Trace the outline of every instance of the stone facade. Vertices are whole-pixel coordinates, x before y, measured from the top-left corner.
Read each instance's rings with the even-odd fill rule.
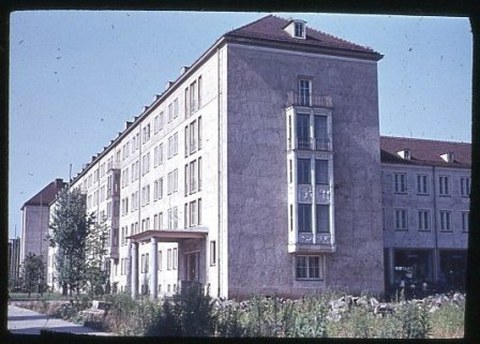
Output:
[[[229,284],[232,296],[247,296],[251,293],[283,294],[297,296],[328,286],[365,290],[381,291],[383,287],[383,248],[380,215],[380,190],[378,180],[380,174],[376,62],[351,59],[339,59],[327,56],[233,44],[228,49],[228,145],[229,265]],[[301,281],[295,279],[295,255],[285,250],[288,242],[287,186],[287,130],[285,116],[288,92],[296,92],[299,77],[308,77],[312,82],[313,93],[330,95],[333,102],[332,122],[334,193],[335,252],[325,254],[325,278],[321,281]]]

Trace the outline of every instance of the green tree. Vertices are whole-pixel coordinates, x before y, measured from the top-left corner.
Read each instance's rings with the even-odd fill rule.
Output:
[[[25,289],[28,293],[29,298],[31,294],[38,286],[40,294],[43,292],[43,288],[45,268],[42,256],[38,256],[33,253],[29,253],[22,263],[22,275],[23,285]]]
[[[49,236],[50,246],[58,248],[55,256],[58,275],[56,280],[63,290],[63,294],[66,294],[68,289],[71,296],[73,291],[79,292],[85,286],[87,265],[86,262],[86,240],[93,222],[93,217],[86,212],[86,197],[78,189],[70,190],[66,188],[60,192],[52,216],[52,222],[50,226],[51,232]]]
[[[93,225],[86,238],[86,278],[89,294],[96,296],[98,295],[102,295],[108,292],[109,280],[109,271],[107,261],[104,260],[107,253],[107,249],[109,233],[109,229],[103,218],[100,223],[96,223]]]

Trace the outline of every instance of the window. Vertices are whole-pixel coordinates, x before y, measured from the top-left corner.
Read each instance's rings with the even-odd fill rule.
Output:
[[[288,148],[291,149],[292,149],[292,115],[288,115]]]
[[[298,232],[312,232],[311,209],[311,204],[298,204]]]
[[[298,184],[310,184],[311,182],[311,174],[310,159],[298,159],[297,162],[297,174]]]
[[[167,192],[169,195],[178,191],[178,169],[175,169],[175,170],[167,174]]]
[[[198,130],[198,150],[201,150],[202,146],[202,118],[200,117],[198,117],[198,124],[197,122]]]
[[[315,149],[318,150],[328,150],[328,146],[329,140],[328,141],[327,122],[327,117],[325,116],[319,116],[317,115],[314,117],[315,125],[314,129],[315,133]]]
[[[190,226],[194,226],[196,225],[197,213],[197,205],[196,201],[192,201],[191,203],[190,201]]]
[[[149,271],[149,253],[146,253],[145,256],[145,265],[144,272],[148,273]]]
[[[301,79],[299,81],[299,105],[308,106],[312,105],[311,104],[311,80]]]
[[[407,230],[408,226],[407,219],[408,221],[407,214],[407,210],[403,209],[396,209],[395,212],[395,229],[398,230]]]
[[[202,185],[202,159],[200,156],[198,159],[198,191],[201,191]]]
[[[200,197],[198,200],[197,210],[198,212],[198,219],[197,224],[200,225],[202,224],[202,200]]]
[[[451,231],[451,212],[449,211],[441,211],[439,212],[440,218],[440,229],[443,231]]]
[[[188,157],[189,151],[189,135],[188,124],[184,129],[184,133],[185,151],[185,157]]]
[[[197,111],[198,107],[197,100],[197,93],[196,95],[197,89],[197,83],[195,80],[190,86],[190,110],[192,114]]]
[[[178,152],[178,133],[175,133],[175,134],[169,137],[168,140],[168,152],[167,156],[169,160],[172,156],[175,156]]]
[[[154,202],[158,200],[159,199],[158,195],[159,191],[159,180],[155,180],[154,182],[153,195],[153,200]]]
[[[289,183],[292,183],[293,181],[293,166],[291,158],[289,161]]]
[[[154,118],[154,134],[157,134],[159,130],[159,123],[158,125],[159,120],[159,116],[157,114]]]
[[[407,177],[405,173],[394,173],[395,187],[395,193],[407,193]]]
[[[150,185],[148,185],[143,187],[142,188],[142,193],[141,197],[142,197],[141,201],[141,205],[142,207],[148,205],[150,202]]]
[[[290,229],[292,232],[293,228],[293,205],[290,204],[289,209],[290,210],[289,213],[289,221]]]
[[[202,79],[202,76],[199,76],[198,79],[198,107],[199,109],[202,105],[203,87]]]
[[[179,98],[175,98],[173,105],[173,117],[174,119],[178,117],[179,108],[178,99]]]
[[[460,180],[460,186],[461,196],[468,197],[470,196],[470,187],[471,185],[470,178],[466,177],[461,177]]]
[[[461,212],[462,218],[462,231],[467,232],[469,229],[469,212],[467,211],[463,211]]]
[[[188,118],[189,116],[189,96],[188,87],[186,87],[184,93],[184,104],[185,118]]]
[[[175,169],[173,172],[173,192],[177,192],[178,190],[178,169]]]
[[[298,38],[303,38],[305,37],[304,28],[304,23],[300,22],[295,22],[294,25],[294,36]]]
[[[163,111],[161,111],[159,116],[158,123],[159,131],[163,130],[164,128],[164,115]]]
[[[171,102],[168,106],[168,122],[170,123],[173,119],[173,105]]]
[[[429,193],[428,182],[428,175],[423,174],[419,174],[418,176],[417,174],[417,194],[422,195],[426,195]]]
[[[329,184],[328,167],[328,160],[315,160],[315,183],[318,184]]]
[[[187,228],[188,226],[188,211],[189,213],[188,203],[185,203],[184,206],[184,228]]]
[[[171,270],[172,268],[172,249],[168,249],[167,252],[167,270]]]
[[[178,257],[177,248],[173,248],[173,269],[176,270],[178,266]],[[175,284],[174,287],[175,289]]]
[[[321,256],[296,256],[296,279],[304,279],[309,280],[307,279],[318,280],[323,278],[321,271],[322,270],[321,263]]]
[[[212,240],[211,242],[210,240],[210,266],[215,266],[216,264],[216,241]]]
[[[158,193],[157,195],[158,199],[162,199],[163,197],[163,177],[158,180]]]
[[[157,146],[155,147],[154,148],[154,168],[156,168],[159,164],[159,147]]]
[[[164,160],[164,156],[163,143],[158,146],[158,163],[159,165],[163,164]]]
[[[297,143],[297,148],[301,150],[309,150],[310,148],[310,115],[306,114],[297,114],[297,139],[298,145]]]
[[[197,189],[197,161],[195,160],[190,163],[190,194],[195,193]]]
[[[327,205],[316,205],[316,229],[317,233],[328,233],[330,232],[329,227],[329,206]]]
[[[150,170],[150,153],[146,153],[142,158],[142,176],[149,172]]]
[[[195,151],[196,153],[197,145],[196,137],[197,135],[197,123],[198,122],[194,121],[190,124],[190,136],[190,154],[193,154]]]
[[[178,227],[178,209],[175,205],[175,207],[168,209],[168,229],[177,229]],[[162,224],[163,222],[163,216],[161,212],[159,222],[160,220]]]
[[[439,195],[442,196],[449,196],[450,194],[450,180],[449,176],[439,176]]]
[[[158,260],[158,270],[161,271],[163,267],[163,262],[162,251],[160,250],[159,249],[157,258]]]
[[[418,213],[418,229],[423,231],[427,231],[430,230],[430,218],[429,211],[427,210],[419,210]]]
[[[159,229],[163,229],[163,212],[160,212],[159,215]]]
[[[143,127],[143,138],[142,143],[146,143],[150,138],[150,124],[147,124],[147,125]]]

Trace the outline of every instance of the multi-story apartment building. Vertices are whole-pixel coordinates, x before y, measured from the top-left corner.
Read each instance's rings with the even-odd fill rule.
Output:
[[[46,237],[48,233],[48,229],[50,214],[50,204],[54,201],[57,194],[65,185],[62,179],[56,179],[46,186],[39,192],[23,204],[21,209],[22,213],[22,230],[20,256],[20,262],[21,264],[29,253],[33,253],[44,258],[45,267],[47,266],[48,244]]]
[[[20,275],[20,238],[9,239],[8,246],[8,270],[9,286],[15,287],[17,282]]]
[[[279,294],[296,296],[330,287],[348,287],[352,290],[382,291],[384,287],[378,112],[377,62],[383,56],[371,49],[348,42],[309,28],[303,20],[286,20],[271,15],[225,34],[189,67],[184,67],[176,81],[167,84],[167,88],[106,147],[72,180],[71,188],[79,187],[86,195],[88,210],[105,220],[112,231],[109,251],[111,281],[134,295],[144,292],[154,297],[174,291],[179,285],[194,281],[209,285],[211,294],[224,297],[245,297],[255,293]]]
[[[468,243],[471,154],[471,144],[465,143],[386,137],[381,137],[383,193],[383,227],[384,231],[386,286],[390,288],[398,287],[401,280],[432,284],[464,290],[465,285],[467,249]]]

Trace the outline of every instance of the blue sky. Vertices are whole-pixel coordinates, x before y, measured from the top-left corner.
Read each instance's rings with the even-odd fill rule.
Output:
[[[177,79],[182,65],[190,65],[224,33],[262,17],[269,13],[156,12],[25,11],[12,13],[10,19],[9,160],[9,237],[21,233],[21,205],[55,178],[68,179],[70,163],[74,174],[124,128],[124,122],[141,113],[143,106],[151,104],[155,95],[164,92],[166,81]],[[380,120],[381,135],[413,137],[471,142],[471,101],[472,37],[468,18],[421,17],[291,13],[276,13],[283,18],[295,17],[306,20],[311,27],[364,46],[368,46],[385,55],[378,65]]]

